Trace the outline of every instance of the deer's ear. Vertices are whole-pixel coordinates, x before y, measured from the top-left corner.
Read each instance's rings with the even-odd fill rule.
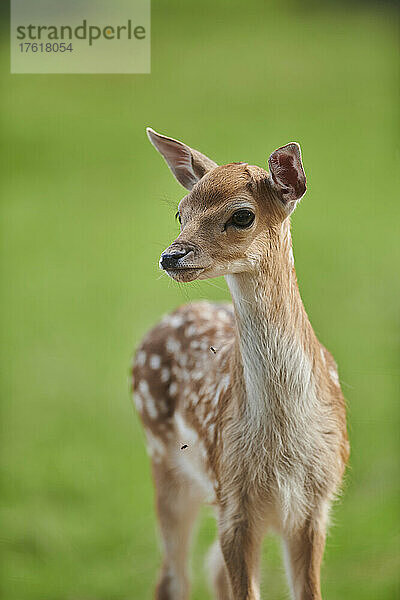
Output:
[[[184,144],[174,139],[159,134],[149,127],[146,130],[150,141],[153,145],[162,155],[179,183],[189,190],[202,178],[205,173],[217,166],[217,164],[206,156]]]
[[[302,163],[301,152],[299,144],[292,142],[274,151],[269,158],[268,163],[273,187],[278,194],[285,207],[288,214],[293,211],[297,203],[304,194],[306,190],[306,178]]]

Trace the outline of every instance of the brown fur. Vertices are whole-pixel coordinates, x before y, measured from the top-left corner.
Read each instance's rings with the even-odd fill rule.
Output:
[[[279,533],[284,541],[289,579],[295,600],[320,600],[320,572],[329,507],[340,485],[349,451],[346,429],[345,406],[333,358],[315,336],[300,297],[292,257],[289,214],[306,188],[299,149],[293,143],[271,155],[270,168],[285,166],[271,181],[265,170],[242,163],[217,166],[198,152],[195,156],[196,171],[190,165],[190,147],[174,146],[171,160],[171,138],[164,153],[164,138],[153,132],[150,137],[176,175],[192,191],[180,202],[181,232],[165,253],[187,252],[176,270],[167,271],[175,280],[182,281],[225,275],[233,298],[233,306],[202,303],[187,305],[166,316],[145,338],[137,351],[133,372],[136,403],[145,428],[152,461],[161,533],[164,545],[164,560],[156,590],[156,600],[186,600],[189,593],[186,567],[191,527],[202,501],[215,506],[220,541],[214,546],[210,567],[216,597],[220,600],[257,600],[259,596],[259,560],[262,537],[269,528]],[[254,210],[255,222],[245,231],[226,224],[238,206]],[[180,152],[179,172],[173,163]]]

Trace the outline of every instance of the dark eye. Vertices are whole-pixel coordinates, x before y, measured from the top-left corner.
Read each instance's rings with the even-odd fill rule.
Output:
[[[232,215],[231,222],[235,227],[240,228],[246,228],[250,226],[253,222],[255,217],[254,213],[247,209],[242,209],[237,211]]]
[[[182,220],[181,222],[181,217],[179,213],[179,211],[178,211],[175,216],[175,219],[177,219],[181,225]]]

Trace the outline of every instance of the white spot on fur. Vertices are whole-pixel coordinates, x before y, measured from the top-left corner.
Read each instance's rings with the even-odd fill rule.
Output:
[[[160,377],[161,381],[161,382],[165,383],[169,380],[170,376],[170,372],[168,368],[166,367],[164,367],[161,371]]]
[[[173,382],[169,387],[169,393],[171,396],[175,396],[178,390],[178,386],[177,383]]]
[[[159,355],[153,354],[150,357],[149,363],[151,368],[154,369],[159,369],[161,365],[161,358]]]
[[[185,383],[190,381],[190,373],[187,369],[181,371],[181,377]]]
[[[142,413],[143,407],[143,402],[141,397],[139,393],[135,393],[134,396],[134,400],[136,408],[139,413]]]
[[[138,352],[136,358],[136,364],[139,366],[144,366],[144,365],[146,361],[146,353],[142,350]]]
[[[168,337],[166,344],[166,347],[168,351],[172,354],[176,354],[180,351],[181,347],[179,341],[172,337]]]
[[[139,383],[138,389],[143,399],[143,404],[149,417],[152,419],[157,419],[158,414],[154,398],[151,394],[149,388],[147,381],[141,380]]]
[[[195,335],[196,335],[197,330],[195,326],[194,325],[189,325],[186,329],[185,331],[185,335],[188,337],[192,337]]]
[[[193,407],[196,407],[200,399],[198,395],[197,394],[193,394],[191,397],[191,403]]]
[[[181,353],[180,353],[178,357],[178,361],[181,366],[183,367],[187,366],[188,360],[187,354]]]
[[[224,310],[219,310],[218,313],[218,318],[222,321],[226,323],[230,323],[231,321],[226,311]]]
[[[183,325],[184,321],[182,317],[178,315],[173,315],[167,317],[168,324],[174,328],[177,328]]]

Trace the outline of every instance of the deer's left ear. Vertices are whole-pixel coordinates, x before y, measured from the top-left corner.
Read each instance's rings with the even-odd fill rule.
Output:
[[[150,126],[146,130],[149,139],[152,144],[160,153],[164,158],[172,172],[180,184],[189,190],[209,171],[218,165],[209,158],[198,151],[177,140],[168,137],[155,132]]]
[[[278,194],[289,215],[295,208],[297,203],[304,194],[306,190],[306,178],[302,163],[300,147],[298,143],[292,142],[274,151],[270,156],[268,161],[272,186]]]

